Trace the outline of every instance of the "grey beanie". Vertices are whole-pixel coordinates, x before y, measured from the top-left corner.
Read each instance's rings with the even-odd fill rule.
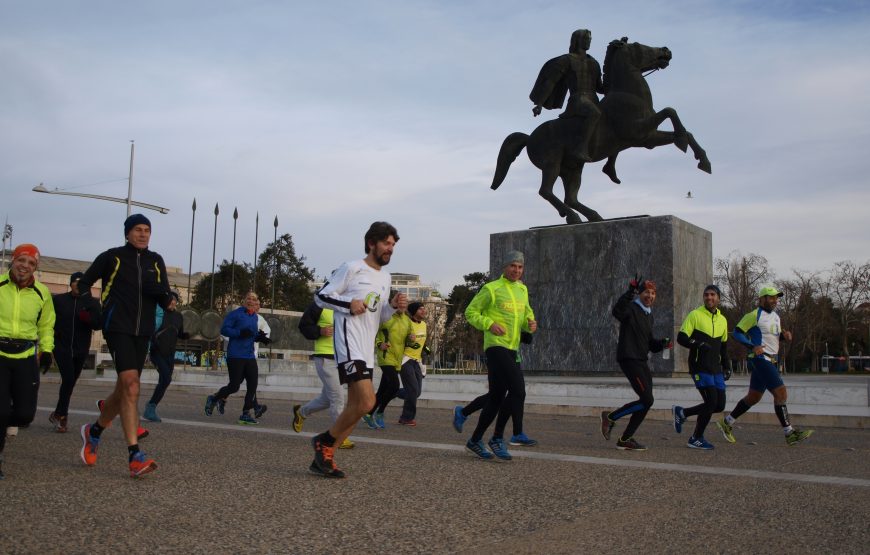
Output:
[[[503,268],[507,266],[514,262],[518,262],[524,265],[524,256],[522,252],[515,250],[513,250],[508,252],[504,260]]]

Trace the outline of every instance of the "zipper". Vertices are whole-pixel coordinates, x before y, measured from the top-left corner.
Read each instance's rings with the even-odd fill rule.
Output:
[[[136,265],[137,269],[138,295],[137,314],[135,330],[135,335],[138,337],[139,333],[141,318],[142,300],[142,283],[141,258],[141,253],[137,251]]]

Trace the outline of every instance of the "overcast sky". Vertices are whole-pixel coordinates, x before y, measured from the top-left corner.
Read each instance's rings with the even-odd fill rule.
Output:
[[[0,216],[14,225],[14,242],[35,242],[45,255],[90,260],[107,247],[122,244],[124,205],[30,192],[35,184],[75,192],[126,197],[131,139],[135,140],[134,199],[171,208],[168,216],[146,211],[153,224],[152,247],[171,265],[187,270],[192,200],[197,200],[193,271],[210,271],[215,202],[219,204],[217,261],[232,257],[232,209],[239,210],[237,258],[250,262],[254,252],[254,216],[260,214],[260,250],[272,237],[274,216],[320,277],[343,261],[362,256],[362,235],[373,220],[386,219],[398,227],[401,238],[389,270],[420,274],[425,282],[437,282],[445,293],[467,273],[487,269],[490,233],[561,223],[557,213],[537,193],[541,174],[522,153],[498,192],[489,189],[500,143],[511,131],[531,132],[544,118],[533,118],[528,94],[543,62],[567,51],[572,30],[589,27],[593,39],[590,53],[602,63],[608,41],[621,37],[673,51],[671,66],[648,77],[656,109],[672,106],[709,154],[713,175],[696,170],[694,158],[672,147],[622,152],[617,166],[623,184],[614,186],[600,171],[601,163],[586,166],[580,200],[608,218],[640,214],[676,216],[713,232],[714,257],[738,250],[765,255],[781,278],[793,267],[819,271],[842,259],[870,259],[870,188],[866,187],[870,155],[870,8],[868,2],[712,1],[367,1],[297,2],[261,1],[0,1]]]

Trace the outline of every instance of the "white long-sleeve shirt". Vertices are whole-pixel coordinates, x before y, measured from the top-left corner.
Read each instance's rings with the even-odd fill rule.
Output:
[[[360,360],[365,362],[367,368],[374,368],[374,344],[378,326],[394,314],[394,309],[388,303],[391,280],[390,273],[382,269],[377,270],[368,265],[364,260],[354,260],[343,264],[335,270],[325,285],[315,295],[315,302],[322,308],[328,308],[334,310],[334,332],[335,360],[338,365],[351,360]],[[353,299],[361,299],[365,303],[366,311],[358,316],[350,313],[350,304]]]

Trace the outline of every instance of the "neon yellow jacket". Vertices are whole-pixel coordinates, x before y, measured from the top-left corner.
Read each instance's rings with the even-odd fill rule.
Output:
[[[466,320],[474,327],[484,332],[484,349],[494,346],[504,347],[510,350],[517,351],[520,343],[520,335],[522,331],[530,332],[528,321],[535,319],[534,313],[529,305],[527,288],[521,281],[511,282],[502,275],[499,279],[485,284],[472,300],[465,311]],[[497,323],[506,329],[505,335],[499,336],[493,335],[489,329],[493,323]]]
[[[394,367],[398,372],[401,368],[403,355],[405,348],[405,342],[410,329],[411,321],[406,313],[395,312],[387,321],[381,324],[376,339],[375,345],[379,366],[389,366]],[[388,350],[384,351],[378,347],[384,341],[388,342],[390,346]]]
[[[31,286],[20,289],[11,279],[8,271],[0,279],[0,337],[38,341],[40,352],[52,352],[54,348],[54,326],[56,318],[51,294],[47,287],[36,279]],[[34,355],[36,351],[35,346],[20,353],[13,354],[0,352],[0,356],[16,359],[27,358]]]

